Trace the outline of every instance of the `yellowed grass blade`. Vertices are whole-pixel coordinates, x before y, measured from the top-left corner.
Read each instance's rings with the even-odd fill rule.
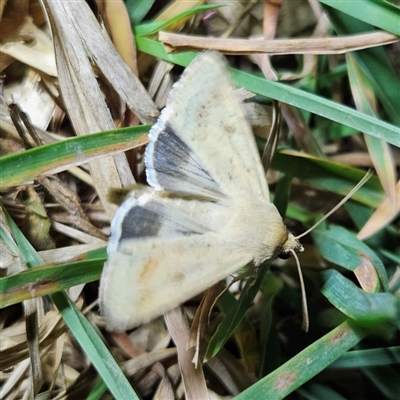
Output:
[[[196,36],[176,34],[162,31],[159,34],[159,39],[164,45],[167,51],[194,49],[212,49],[217,50],[226,54],[249,54],[260,53],[272,55],[283,54],[340,54],[356,50],[397,42],[399,39],[396,35],[382,31],[357,35],[325,38],[278,39],[272,40],[224,39]]]

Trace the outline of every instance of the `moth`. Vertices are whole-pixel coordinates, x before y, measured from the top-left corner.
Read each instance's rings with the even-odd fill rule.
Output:
[[[133,190],[118,210],[111,224],[111,236],[107,249],[108,257],[100,280],[100,306],[108,328],[117,331],[123,331],[149,321],[183,303],[251,262],[257,266],[280,255],[285,255],[303,250],[302,244],[287,229],[275,206],[269,200],[269,190],[253,134],[234,95],[225,58],[217,52],[207,51],[196,58],[184,72],[172,90],[157,122],[150,131],[145,156],[147,180],[151,187]]]

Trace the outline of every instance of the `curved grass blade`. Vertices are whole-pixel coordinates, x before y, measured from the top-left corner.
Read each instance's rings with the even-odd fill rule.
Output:
[[[376,327],[386,321],[393,321],[400,316],[400,312],[399,305],[395,297],[390,293],[369,293],[359,288],[336,270],[327,270],[322,273],[325,281],[321,290],[324,295],[333,305],[347,316],[361,323],[369,326]]]
[[[328,229],[317,228],[311,233],[322,257],[333,263],[349,270],[353,271],[363,263],[363,257],[370,260],[379,277],[379,279],[384,291],[388,291],[388,280],[385,268],[379,257],[364,243],[357,238],[355,234],[340,226],[330,225]]]
[[[376,47],[355,52],[349,53],[356,61],[357,67],[361,69],[372,85],[374,92],[381,102],[392,123],[400,125],[400,116],[398,112],[398,89],[400,82],[398,77],[388,57],[387,53],[382,46]],[[367,32],[375,30],[374,27],[358,19],[332,8],[326,8],[326,12],[336,32],[340,35],[353,35]],[[400,21],[400,14],[398,18]]]
[[[94,158],[99,157],[141,146],[147,143],[147,135],[143,135],[149,131],[150,126],[138,126],[71,138],[59,142],[38,147],[19,153],[6,156],[0,158],[0,189],[18,185],[35,178],[52,174],[62,171],[71,167],[83,164]]]

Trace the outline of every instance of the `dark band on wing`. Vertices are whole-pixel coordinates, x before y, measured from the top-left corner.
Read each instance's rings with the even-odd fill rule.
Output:
[[[166,123],[158,134],[153,143],[152,165],[155,171],[158,182],[167,190],[177,190],[178,185],[182,188],[186,188],[189,192],[197,194],[205,194],[205,193],[217,195],[221,198],[221,191],[219,186],[209,174],[202,163],[193,152],[176,134],[170,125]],[[147,163],[148,174],[155,173],[149,169],[151,163]]]
[[[180,224],[175,220],[176,216],[171,214],[160,202],[154,201],[148,201],[144,206],[138,204],[130,208],[124,217],[121,226],[119,241],[126,239],[142,238],[146,237],[185,236],[200,234],[204,233],[204,231],[189,229],[184,223]]]
[[[162,226],[162,220],[159,218],[158,213],[152,210],[145,209],[141,206],[138,205],[131,208],[126,214],[123,220],[120,235],[120,240],[144,237],[152,236],[156,236],[160,230]]]

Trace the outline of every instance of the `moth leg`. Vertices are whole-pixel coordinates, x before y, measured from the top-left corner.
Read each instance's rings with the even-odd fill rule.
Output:
[[[254,264],[250,264],[246,266],[246,271],[242,273],[235,277],[232,277],[232,279],[226,287],[218,294],[210,308],[208,315],[208,324],[210,324],[211,317],[211,313],[216,304],[223,294],[231,288],[233,284],[244,279],[248,277],[253,278],[255,274],[254,271],[258,268],[253,265]]]

